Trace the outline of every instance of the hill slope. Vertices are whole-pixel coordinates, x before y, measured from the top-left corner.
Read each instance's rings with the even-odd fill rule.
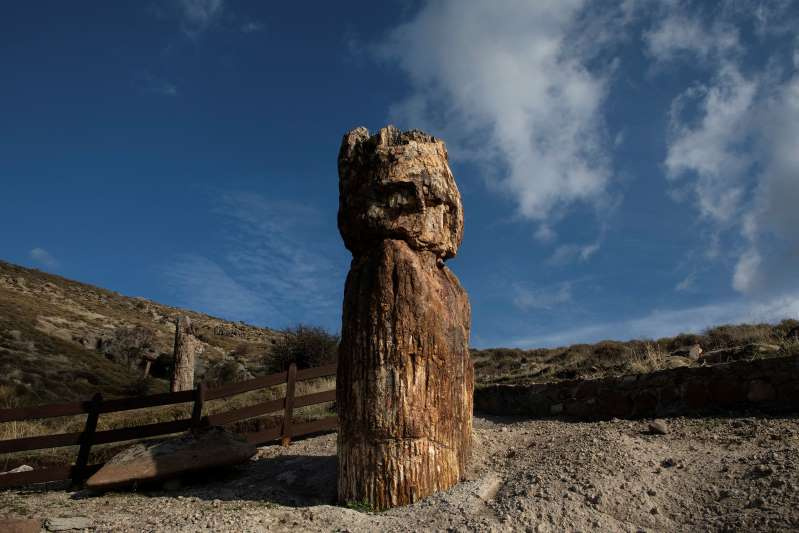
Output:
[[[224,320],[192,311],[163,305],[141,298],[133,298],[111,291],[0,261],[0,407],[76,399],[85,399],[98,390],[111,397],[167,388],[164,379],[141,381],[144,353],[160,357],[152,369],[155,377],[166,378],[173,350],[175,317],[179,314],[190,315],[204,348],[197,371],[200,376],[220,360],[240,360],[252,371],[256,371],[272,345],[282,336],[279,332]]]
[[[227,381],[265,373],[272,348],[286,333],[224,320],[193,311],[163,305],[149,300],[124,296],[115,292],[0,261],[0,407],[87,398],[99,390],[108,397],[166,390],[173,348],[175,316],[182,313],[191,317],[204,348],[198,362],[197,377]],[[590,378],[646,372],[677,366],[704,364],[700,359],[673,356],[674,350],[699,343],[706,355],[713,352],[732,358],[799,355],[799,320],[785,320],[779,324],[731,325],[715,327],[701,334],[686,334],[656,340],[610,341],[547,349],[524,350],[511,348],[472,350],[477,384],[549,382],[565,379]],[[144,353],[159,356],[151,371],[155,379],[141,380]]]

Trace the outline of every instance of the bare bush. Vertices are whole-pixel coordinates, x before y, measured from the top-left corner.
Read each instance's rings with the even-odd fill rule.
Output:
[[[270,357],[264,362],[268,372],[284,372],[292,362],[296,364],[298,368],[309,368],[334,363],[337,359],[339,336],[330,333],[320,327],[303,325],[299,325],[284,331],[284,336],[273,346]]]
[[[131,328],[121,327],[116,329],[113,337],[109,343],[104,347],[105,354],[107,358],[115,362],[128,365],[134,369],[140,365],[143,355],[151,349],[155,340],[155,336],[152,330],[139,324]]]

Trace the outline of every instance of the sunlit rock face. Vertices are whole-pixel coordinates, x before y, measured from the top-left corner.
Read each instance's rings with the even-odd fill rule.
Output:
[[[389,125],[372,137],[365,128],[357,128],[345,135],[339,155],[340,199],[338,224],[346,247],[356,256],[376,245],[381,239],[392,238],[403,240],[416,251],[430,251],[442,258],[454,257],[461,242],[463,231],[463,215],[460,195],[448,164],[448,155],[443,141],[418,130],[403,132]]]
[[[401,132],[390,126],[371,136],[365,128],[357,128],[344,136],[338,162],[340,179],[339,229],[353,259],[345,288],[337,377],[338,441],[338,494],[341,502],[366,502],[378,510],[411,503],[451,486],[463,477],[471,450],[473,369],[469,354],[470,308],[467,294],[443,261],[455,255],[462,238],[463,216],[459,192],[449,168],[444,143],[421,131]]]

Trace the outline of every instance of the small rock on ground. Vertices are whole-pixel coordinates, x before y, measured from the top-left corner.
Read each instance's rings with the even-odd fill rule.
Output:
[[[52,532],[60,531],[81,530],[91,528],[93,524],[89,518],[85,517],[59,517],[57,518],[50,518],[45,521],[45,528],[49,531],[54,531]]]
[[[656,419],[649,423],[649,429],[651,433],[657,434],[664,435],[668,433],[668,426],[664,420],[660,419]]]

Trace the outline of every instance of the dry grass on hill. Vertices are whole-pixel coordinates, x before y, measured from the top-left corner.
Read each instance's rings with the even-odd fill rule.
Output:
[[[671,353],[679,348],[699,343],[705,352],[731,347],[751,345],[772,345],[780,348],[772,353],[754,353],[753,357],[799,355],[799,343],[791,333],[799,324],[798,320],[785,320],[776,325],[756,324],[724,325],[712,328],[700,334],[686,334],[654,340],[604,341],[593,344],[578,344],[560,348],[526,350],[510,348],[471,350],[478,384],[507,383],[537,383],[582,378],[597,378],[615,375],[645,373],[663,369],[678,364],[686,364],[685,359],[672,357]]]

